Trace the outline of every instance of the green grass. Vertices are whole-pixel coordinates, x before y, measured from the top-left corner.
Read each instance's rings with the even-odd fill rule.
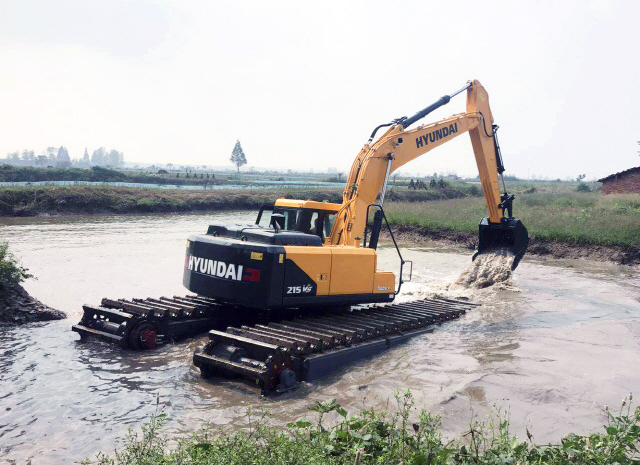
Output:
[[[640,195],[612,195],[602,196],[596,192],[567,192],[562,193],[544,192],[517,195],[514,204],[514,216],[522,221],[528,229],[531,236],[540,239],[576,243],[585,243],[608,245],[639,246],[640,242]],[[480,218],[487,215],[486,206],[483,198],[464,198],[427,203],[390,203],[384,208],[391,223],[398,225],[410,225],[438,229],[448,229],[456,231],[476,232]]]
[[[351,416],[334,401],[318,403],[309,408],[318,414],[313,420],[305,418],[284,427],[266,426],[268,414],[264,412],[249,412],[247,429],[240,431],[216,431],[207,426],[190,436],[181,438],[172,444],[160,433],[166,417],[158,414],[142,427],[142,434],[129,432],[124,446],[113,455],[99,454],[95,463],[102,465],[169,465],[246,465],[294,465],[443,464],[459,465],[476,464],[496,465],[501,464],[610,464],[631,465],[640,463],[640,407],[632,411],[630,398],[625,398],[619,412],[606,411],[608,420],[601,431],[584,435],[568,434],[558,444],[538,445],[532,439],[522,440],[510,432],[508,418],[500,410],[486,423],[474,422],[460,438],[449,441],[444,440],[441,431],[441,419],[423,410],[416,417],[411,392],[396,393],[397,408],[394,412],[367,410]],[[329,413],[340,419],[328,427],[324,418]]]

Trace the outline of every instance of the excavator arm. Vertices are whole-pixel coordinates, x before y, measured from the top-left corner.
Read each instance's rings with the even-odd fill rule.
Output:
[[[479,234],[479,254],[494,247],[507,247],[516,255],[514,268],[525,253],[528,242],[528,233],[520,221],[511,218],[513,196],[508,194],[503,180],[503,193],[500,188],[500,178],[504,170],[498,145],[487,93],[478,81],[470,81],[466,86],[451,95],[445,96],[435,103],[410,118],[402,118],[394,121],[382,136],[372,144],[377,128],[356,158],[351,168],[343,196],[343,203],[337,215],[331,236],[331,243],[337,245],[357,245],[362,238],[367,221],[368,207],[379,199],[379,204],[383,204],[389,175],[405,164],[466,132],[470,135],[489,216],[481,220]],[[447,103],[453,96],[467,89],[467,103],[466,112],[429,124],[411,129],[407,128],[437,108]]]

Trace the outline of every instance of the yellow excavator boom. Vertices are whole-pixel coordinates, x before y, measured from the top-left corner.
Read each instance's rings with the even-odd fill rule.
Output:
[[[389,129],[375,142],[371,143],[373,136],[360,152],[352,165],[343,196],[343,200],[331,233],[330,243],[336,245],[356,245],[361,242],[368,219],[369,206],[383,203],[389,175],[410,161],[466,132],[470,135],[489,216],[485,221],[487,227],[485,236],[495,245],[509,245],[515,229],[520,230],[516,253],[524,253],[528,236],[524,227],[517,227],[509,220],[513,196],[506,194],[506,187],[503,182],[505,192],[501,193],[499,177],[504,171],[495,132],[498,127],[494,125],[487,92],[477,80],[470,82],[454,94],[442,97],[439,101],[410,118],[402,118],[391,123]],[[406,128],[433,110],[447,103],[451,97],[467,89],[466,112],[454,115],[437,122],[423,125],[412,129]],[[481,226],[480,234],[482,243],[483,230]],[[500,229],[512,231],[502,233]]]

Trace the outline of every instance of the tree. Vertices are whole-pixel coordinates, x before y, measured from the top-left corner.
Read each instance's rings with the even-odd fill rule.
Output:
[[[238,173],[241,166],[245,165],[247,162],[246,157],[238,139],[232,152],[230,160],[237,168]]]
[[[38,166],[46,166],[47,164],[48,159],[47,156],[43,155],[40,155],[35,158],[35,164]]]
[[[112,148],[106,156],[106,164],[107,164],[114,168],[118,167],[123,165],[124,163],[123,153],[116,150]],[[157,167],[153,166],[152,168],[154,169]]]
[[[81,166],[85,167],[89,167],[91,163],[87,148],[86,147],[84,153],[83,157],[80,162]]]
[[[34,164],[35,160],[35,154],[33,150],[24,150],[22,153],[22,159],[29,165],[30,165]]]
[[[581,181],[580,181],[577,187],[576,186],[576,191],[581,192],[591,192],[591,188],[585,183]]]
[[[63,167],[67,167],[71,165],[71,160],[67,150],[65,147],[61,146],[58,150],[56,161],[57,166]]]
[[[57,159],[58,148],[51,146],[46,148],[46,153],[45,151],[47,157],[50,164],[53,165],[56,163]]]
[[[101,147],[93,152],[91,159],[91,164],[94,165],[102,166],[102,165],[106,164],[106,155],[107,153],[105,148]]]

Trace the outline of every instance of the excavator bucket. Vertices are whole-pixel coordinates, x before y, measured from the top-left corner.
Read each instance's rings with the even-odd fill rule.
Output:
[[[478,250],[473,259],[479,255],[496,249],[507,250],[515,256],[511,269],[514,271],[525,254],[529,241],[529,236],[527,230],[520,220],[512,218],[506,218],[500,223],[491,223],[488,218],[483,218],[479,225],[479,235]]]

